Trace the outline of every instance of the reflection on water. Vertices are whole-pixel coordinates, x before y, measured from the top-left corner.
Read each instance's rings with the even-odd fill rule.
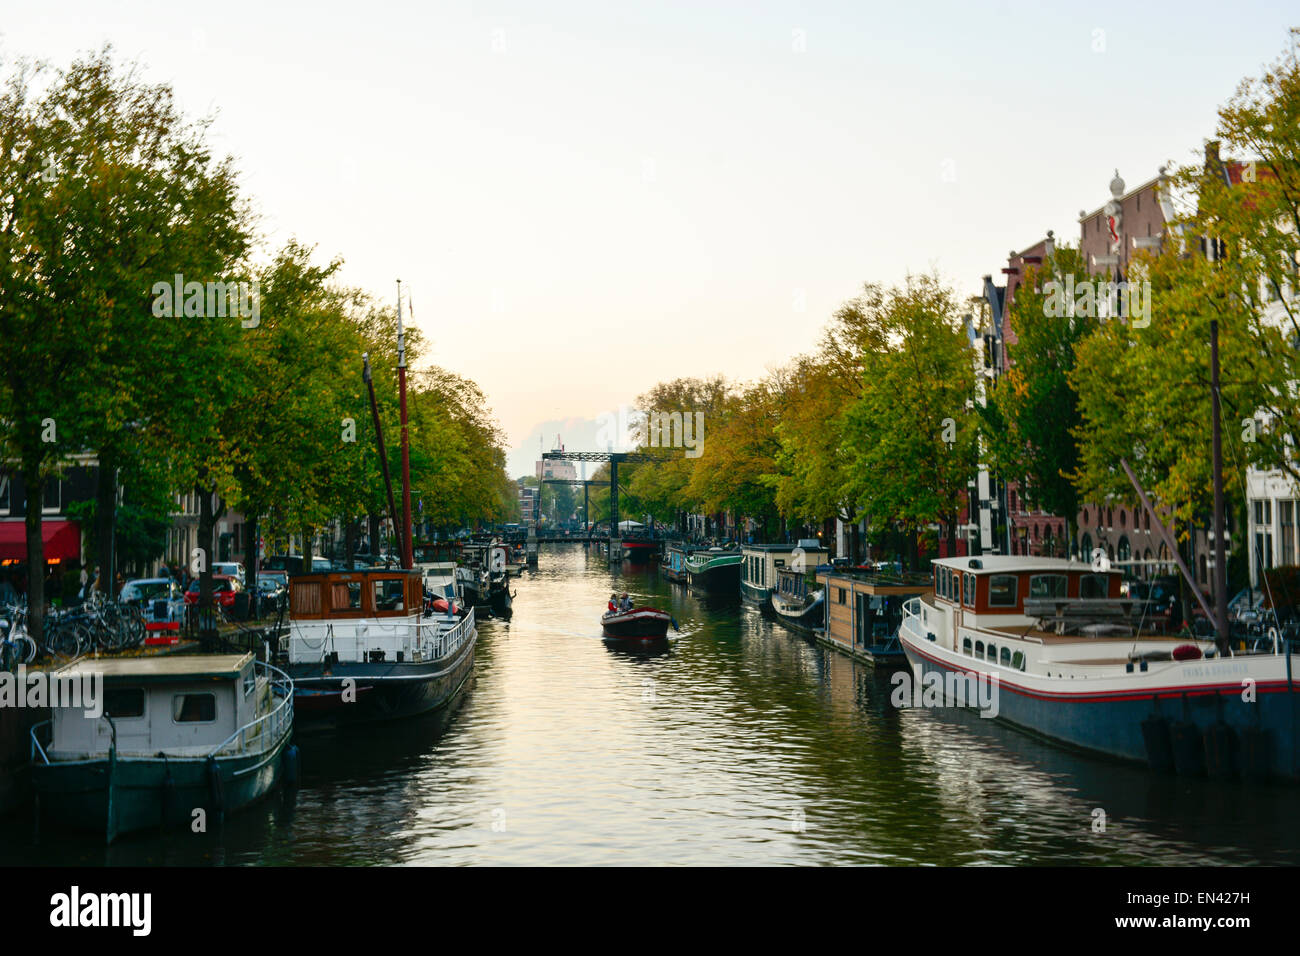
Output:
[[[107,850],[80,836],[35,831],[25,813],[0,827],[0,862],[109,864],[626,864],[649,863],[1120,864],[1295,863],[1300,842],[1288,820],[1296,791],[1157,776],[1144,770],[1074,755],[963,711],[894,710],[887,676],[811,644],[736,601],[702,600],[659,579],[655,566],[612,568],[577,545],[543,549],[540,569],[518,579],[513,619],[482,624],[475,676],[451,711],[424,719],[302,740],[302,780],[297,794],[280,794],[203,835],[176,833],[127,839]],[[669,609],[682,629],[663,644],[623,648],[603,641],[599,620],[611,589]],[[1106,813],[1105,833],[1094,832],[1095,810]]]

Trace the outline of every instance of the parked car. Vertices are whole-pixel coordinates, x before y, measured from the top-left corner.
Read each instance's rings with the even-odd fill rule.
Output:
[[[239,581],[241,585],[246,585],[247,580],[245,567],[242,563],[234,562],[214,562],[212,566],[212,573],[234,577]]]
[[[257,591],[260,604],[264,611],[270,609],[278,609],[282,607],[287,598],[288,590],[286,581],[282,580],[277,572],[259,573],[257,580]]]
[[[243,591],[243,587],[237,579],[228,575],[213,575],[213,595],[214,601],[223,607],[229,609],[234,607],[237,594]],[[196,578],[185,592],[184,599],[186,604],[192,605],[197,604],[200,592],[201,579]]]
[[[303,573],[302,555],[278,555],[266,558],[259,569],[259,573],[264,570],[284,570],[291,574],[298,574]],[[314,556],[312,560],[312,571],[321,572],[333,570],[333,563],[326,558]]]
[[[120,603],[139,607],[145,620],[151,622],[167,622],[179,620],[182,616],[185,603],[180,586],[172,578],[149,578],[128,581],[120,591],[118,599]]]
[[[265,569],[259,568],[258,573],[259,582],[263,577],[272,577],[279,581],[287,590],[289,579],[289,572],[282,569]]]

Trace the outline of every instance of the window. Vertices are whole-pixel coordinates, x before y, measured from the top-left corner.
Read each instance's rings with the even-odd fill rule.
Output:
[[[403,581],[390,579],[373,581],[373,589],[374,607],[376,611],[401,611],[405,609],[403,587]]]
[[[1295,501],[1288,500],[1279,503],[1281,561],[1285,564],[1293,564],[1296,558],[1295,551]]]
[[[992,575],[989,581],[989,606],[1004,607],[1014,607],[1017,603],[1017,592],[1018,578],[1014,575]]]
[[[846,589],[842,588],[837,588],[838,596],[838,603],[842,605],[846,603]]]
[[[984,659],[984,645],[983,641],[976,641],[974,655],[978,659]]]
[[[1013,655],[1011,665],[1014,668],[1021,671],[1025,671],[1025,657],[1023,651],[1016,650]]]
[[[1067,593],[1067,576],[1058,574],[1041,574],[1030,577],[1029,598],[1064,598]]]
[[[5,476],[0,476],[0,514],[8,513],[11,509],[10,479]]]
[[[42,509],[44,513],[56,513],[60,511],[61,505],[61,481],[57,478],[50,477],[45,484],[44,495]]]
[[[1095,574],[1091,574],[1080,577],[1080,598],[1089,599],[1109,597],[1109,580],[1107,575]]]
[[[990,643],[987,647],[986,658],[989,662],[996,663],[998,658],[997,649],[996,644]]]
[[[1128,561],[1131,557],[1131,545],[1127,536],[1121,536],[1118,547],[1118,559],[1121,561]]]
[[[970,637],[963,638],[963,654],[968,655],[972,654],[972,643]]]
[[[973,608],[975,606],[976,586],[976,578],[974,574],[967,574],[965,577],[964,602],[968,606]]]
[[[142,717],[144,714],[145,700],[143,688],[120,688],[106,690],[103,708],[105,713],[116,720]]]
[[[213,722],[216,718],[216,708],[215,695],[211,693],[177,694],[173,699],[173,721],[178,722]]]
[[[1000,656],[999,663],[1003,666],[1011,667],[1011,652],[1009,648],[1005,646],[1003,646],[1000,651]]]

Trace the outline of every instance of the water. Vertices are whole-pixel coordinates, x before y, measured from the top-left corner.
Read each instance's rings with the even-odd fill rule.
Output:
[[[656,569],[609,568],[602,557],[577,546],[543,547],[540,569],[515,581],[514,619],[481,623],[475,678],[450,713],[301,742],[303,785],[291,799],[279,794],[206,833],[132,836],[107,849],[87,837],[33,829],[29,813],[0,822],[0,863],[369,865],[380,864],[1138,864],[1293,863],[1300,861],[1295,790],[1173,778],[1065,752],[967,712],[893,709],[887,677],[810,643],[739,603],[710,603],[660,579]],[[670,609],[682,629],[664,649],[633,652],[603,643],[598,619],[612,589]],[[1105,833],[1094,832],[1095,809],[1106,812]]]

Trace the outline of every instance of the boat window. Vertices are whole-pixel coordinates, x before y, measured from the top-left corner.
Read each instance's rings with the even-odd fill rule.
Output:
[[[1095,574],[1081,576],[1079,598],[1108,598],[1109,580],[1107,575]]]
[[[969,656],[972,652],[972,643],[970,637],[963,638],[963,653]]]
[[[298,616],[309,614],[319,614],[322,609],[320,583],[315,581],[300,581],[292,583],[291,598],[291,615]]]
[[[1017,603],[1017,596],[1018,577],[1014,575],[992,575],[989,582],[989,597],[988,602],[990,606],[1005,607],[1014,607]]]
[[[103,711],[114,719],[136,718],[144,716],[144,692],[142,688],[119,688],[105,691]]]
[[[976,584],[976,578],[974,574],[966,574],[965,579],[964,600],[967,605],[973,608],[975,606]]]
[[[1033,575],[1030,579],[1029,598],[1061,598],[1067,596],[1067,575],[1053,574]]]
[[[987,645],[986,657],[989,662],[996,663],[998,658],[997,648],[995,644],[991,643]]]
[[[1016,650],[1012,658],[1012,667],[1021,671],[1025,671],[1025,659],[1023,651]]]
[[[984,645],[983,641],[976,641],[974,655],[978,659],[983,659],[984,655]]]
[[[373,589],[374,607],[376,611],[399,611],[405,609],[403,582],[399,580],[386,579],[373,581]]]
[[[838,588],[838,604],[846,604],[846,589],[842,588]]]
[[[215,695],[211,693],[177,694],[173,699],[173,720],[177,722],[211,722],[216,720],[216,706]]]
[[[1000,664],[1004,666],[1011,666],[1011,650],[1005,646],[1000,649]]]

